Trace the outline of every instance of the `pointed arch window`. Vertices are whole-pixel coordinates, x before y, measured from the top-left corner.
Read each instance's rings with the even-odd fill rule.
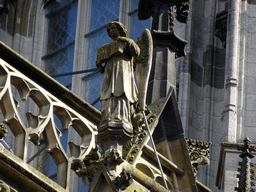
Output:
[[[76,23],[77,18],[77,14],[78,0],[63,0],[56,4],[46,16],[48,20],[48,31],[47,44],[46,55],[41,58],[45,61],[45,72],[51,75],[55,75],[74,71],[73,70],[74,50],[75,45]],[[56,80],[59,82],[70,89],[71,89],[72,76],[56,77]]]

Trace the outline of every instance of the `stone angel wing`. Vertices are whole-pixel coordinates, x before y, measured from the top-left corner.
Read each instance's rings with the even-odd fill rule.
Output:
[[[136,43],[140,48],[140,55],[134,59],[134,63],[136,67],[136,73],[135,71],[137,85],[138,89],[138,99],[139,105],[141,110],[145,110],[146,100],[147,90],[148,86],[148,82],[152,64],[153,48],[153,42],[151,34],[149,30],[145,29],[142,34],[141,36]]]

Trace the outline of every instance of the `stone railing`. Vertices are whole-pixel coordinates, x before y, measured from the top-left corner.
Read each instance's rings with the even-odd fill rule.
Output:
[[[78,97],[66,88],[36,67],[28,61],[17,54],[0,41],[0,104],[3,115],[3,123],[8,125],[15,139],[14,150],[14,154],[20,158],[25,163],[27,162],[28,146],[29,140],[37,146],[40,141],[39,139],[43,137],[46,142],[47,150],[52,156],[58,168],[57,173],[57,183],[65,189],[69,190],[69,178],[72,162],[78,160],[82,160],[95,145],[95,137],[97,134],[97,125],[100,119],[100,112]],[[79,145],[69,142],[70,154],[72,155],[68,156],[63,147],[60,140],[62,134],[60,130],[56,125],[54,116],[58,117],[62,125],[62,129],[67,131],[71,125],[82,139]],[[16,98],[18,95],[22,101],[30,101],[34,106],[36,114],[27,111],[23,118],[20,113],[18,100]]]

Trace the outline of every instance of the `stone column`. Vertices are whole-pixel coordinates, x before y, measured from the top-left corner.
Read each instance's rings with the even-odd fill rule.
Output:
[[[239,54],[239,45],[240,41],[239,34],[239,18],[240,4],[240,0],[231,0],[230,3],[228,26],[227,36],[226,49],[226,64],[225,85],[226,89],[225,98],[225,108],[222,114],[223,116],[225,129],[227,130],[226,138],[223,140],[230,142],[236,142],[237,124],[237,105],[238,89],[237,85],[238,81],[238,76]]]

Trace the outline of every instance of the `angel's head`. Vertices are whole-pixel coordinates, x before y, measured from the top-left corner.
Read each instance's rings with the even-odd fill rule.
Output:
[[[118,38],[119,37],[126,37],[127,35],[127,31],[125,27],[122,23],[115,21],[111,22],[110,22],[107,27],[107,31],[109,36],[110,37],[114,40]]]

